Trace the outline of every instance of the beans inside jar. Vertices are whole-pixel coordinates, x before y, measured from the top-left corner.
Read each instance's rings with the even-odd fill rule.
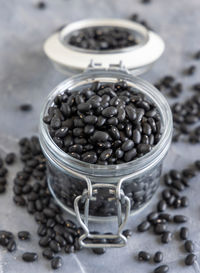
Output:
[[[66,37],[66,41],[65,42],[76,47],[84,49],[95,50],[108,50],[119,49],[137,45],[139,43],[138,42],[135,36],[136,36],[132,31],[125,28],[117,27],[113,27],[103,26],[105,27],[97,26],[99,27],[94,27],[84,28],[78,31],[73,32],[69,38]]]
[[[108,165],[119,164],[129,162],[138,158],[149,152],[159,141],[161,137],[161,126],[160,115],[155,105],[144,95],[124,81],[120,81],[115,83],[105,83],[95,82],[89,87],[76,92],[71,90],[67,90],[55,97],[53,105],[48,110],[48,115],[43,118],[44,123],[48,125],[49,132],[56,145],[72,157],[91,164]]]

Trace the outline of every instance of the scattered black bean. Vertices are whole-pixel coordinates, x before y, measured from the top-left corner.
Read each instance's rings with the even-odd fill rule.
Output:
[[[21,240],[29,240],[31,235],[30,236],[30,232],[26,231],[21,231],[19,232],[18,233],[18,238]]]
[[[38,257],[37,253],[31,252],[26,252],[22,255],[22,259],[26,262],[33,262],[37,260],[38,258]]]
[[[151,256],[148,252],[144,251],[140,251],[138,254],[138,260],[141,261],[149,261],[151,258]]]
[[[189,236],[189,232],[188,228],[184,227],[183,226],[180,230],[180,239],[183,240],[187,240]]]
[[[196,261],[197,260],[197,256],[195,254],[191,253],[190,255],[189,253],[185,259],[185,265],[189,266],[193,265]]]
[[[174,222],[177,223],[183,223],[187,222],[188,218],[186,216],[182,215],[175,215],[174,218]]]
[[[58,269],[62,267],[63,262],[61,257],[57,256],[58,257],[54,257],[51,261],[51,265],[52,269]]]
[[[157,251],[155,254],[153,259],[155,263],[159,263],[163,261],[163,253],[161,251]]]
[[[192,253],[194,250],[194,244],[191,240],[187,240],[184,245],[186,251],[190,253]]]
[[[163,231],[161,238],[161,242],[164,244],[168,244],[172,239],[172,233],[169,231],[165,231],[164,233]]]
[[[139,224],[137,228],[139,232],[144,232],[150,229],[151,226],[149,222],[148,221],[144,221],[140,224]]]
[[[154,273],[165,273],[169,271],[169,269],[168,265],[162,265],[158,267],[154,270]]]

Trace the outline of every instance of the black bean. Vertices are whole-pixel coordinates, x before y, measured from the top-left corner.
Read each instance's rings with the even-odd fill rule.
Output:
[[[95,152],[90,151],[88,152],[87,152],[83,154],[82,155],[82,160],[88,163],[89,163],[93,164],[97,162],[97,156]]]
[[[54,254],[52,250],[49,248],[45,248],[47,249],[44,249],[42,253],[43,257],[44,257],[49,260],[52,260],[54,258]]]
[[[138,260],[141,261],[149,261],[151,258],[151,256],[148,252],[144,251],[140,251],[138,254]]]
[[[135,120],[137,116],[136,111],[133,107],[129,105],[130,106],[126,106],[125,110],[128,117],[130,121],[134,121]]]
[[[163,261],[163,253],[161,251],[157,251],[155,254],[153,259],[155,263],[159,263]]]
[[[150,225],[151,226],[149,222],[147,221],[143,221],[142,223],[138,225],[137,230],[140,232],[144,232],[150,229]]]
[[[128,140],[126,141],[122,144],[121,149],[125,152],[130,151],[134,146],[134,142],[132,140]]]
[[[98,254],[96,255],[101,255],[105,253],[106,251],[106,249],[104,248],[92,248],[93,253]]]
[[[154,273],[165,273],[169,271],[169,269],[168,265],[162,265],[158,267],[154,270]]]
[[[49,246],[54,253],[58,253],[62,250],[61,249],[60,245],[57,241],[53,240],[49,242]]]
[[[186,216],[182,215],[175,215],[174,218],[174,222],[177,223],[184,223],[188,221],[188,218]]]
[[[196,261],[197,260],[197,256],[195,254],[191,253],[190,255],[189,253],[185,259],[185,265],[189,266],[193,265]]]
[[[26,252],[22,255],[22,259],[26,262],[33,262],[37,260],[38,258],[38,257],[37,253],[31,252]]]
[[[18,233],[18,238],[21,240],[29,240],[31,235],[30,236],[30,232],[26,231],[21,231],[19,232]]]
[[[51,265],[52,269],[60,269],[58,268],[62,267],[63,263],[62,258],[58,256],[56,257],[54,257],[51,261]]]
[[[61,247],[64,247],[66,244],[66,240],[60,235],[56,235],[55,238],[55,240],[59,243]]]
[[[16,250],[16,243],[13,239],[11,240],[10,240],[7,246],[7,250],[10,252],[12,252]]]
[[[188,207],[189,203],[189,201],[187,197],[185,196],[184,196],[180,199],[181,201],[181,207]]]
[[[149,222],[152,222],[158,219],[159,215],[157,212],[150,212],[152,213],[148,214],[147,219]]]
[[[96,131],[93,136],[94,141],[100,142],[104,142],[108,140],[109,136],[108,133],[101,131]]]
[[[134,148],[129,151],[125,153],[124,157],[124,161],[127,162],[133,160],[137,155],[137,150]]]
[[[183,226],[180,230],[180,231],[179,235],[181,240],[187,240],[189,236],[189,232],[188,228],[184,227]]]
[[[187,240],[184,245],[186,251],[190,253],[194,252],[194,244],[191,240]]]
[[[10,165],[13,164],[16,159],[16,157],[15,153],[10,153],[6,155],[5,162]]]
[[[96,123],[97,121],[97,117],[93,115],[87,115],[89,116],[85,116],[83,120],[84,120],[84,122],[88,124],[92,124],[92,125]]]
[[[117,108],[113,106],[111,106],[106,108],[102,111],[102,115],[107,118],[110,118],[116,115],[117,115]]]
[[[100,155],[100,160],[105,161],[109,158],[111,157],[109,156],[111,156],[113,151],[111,150],[113,149],[106,149],[108,150],[104,150]]]
[[[60,138],[64,138],[68,133],[68,129],[69,130],[67,127],[63,127],[59,129],[55,132],[55,136]]]
[[[167,206],[166,202],[164,200],[160,200],[157,205],[157,208],[158,212],[164,212],[166,210]]]
[[[73,245],[66,245],[65,249],[65,253],[69,253],[68,254],[76,252],[75,251],[75,250]]]
[[[161,240],[162,243],[167,244],[172,240],[172,233],[168,231],[166,231],[162,233]]]
[[[38,228],[37,232],[39,236],[45,236],[47,232],[47,229],[45,225],[41,224],[40,224]]]
[[[161,234],[165,232],[166,230],[166,225],[162,223],[159,223],[155,225],[154,228],[154,233],[157,234]]]
[[[150,145],[146,144],[139,144],[137,147],[137,149],[138,153],[143,154],[144,154],[150,151],[151,147]]]
[[[73,235],[68,232],[64,232],[64,234],[63,235],[67,243],[71,245],[74,243],[74,239]]]
[[[111,127],[109,132],[112,138],[116,140],[119,140],[120,138],[120,134],[118,129],[116,128],[118,127],[112,126]]]

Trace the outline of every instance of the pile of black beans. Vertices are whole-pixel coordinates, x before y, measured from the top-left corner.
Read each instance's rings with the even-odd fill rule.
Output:
[[[189,206],[189,201],[187,195],[181,195],[181,193],[191,186],[191,180],[200,170],[200,160],[196,160],[194,164],[185,169],[180,171],[173,169],[168,173],[164,175],[163,180],[165,186],[161,194],[161,198],[158,202],[155,211],[150,212],[146,217],[146,219],[138,225],[137,229],[141,234],[141,232],[152,231],[156,236],[160,236],[160,240],[161,244],[167,244],[177,237],[170,229],[170,225],[174,224],[181,225],[179,232],[178,241],[184,241],[184,249],[187,254],[185,258],[185,265],[188,266],[193,265],[197,259],[197,257],[194,253],[194,244],[189,238],[189,228],[184,225],[188,222],[188,218],[184,215],[178,214],[172,214],[167,212],[167,209],[172,209],[176,210],[180,208],[185,208]],[[162,262],[163,258],[163,253],[158,250],[152,258],[151,254],[146,251],[140,251],[138,254],[138,261],[149,261],[153,258],[154,263],[158,263]],[[154,273],[164,273],[169,271],[169,265],[163,264],[155,269]]]
[[[64,218],[63,212],[59,206],[55,202],[49,191],[46,180],[46,160],[42,152],[38,138],[34,136],[29,139],[27,138],[23,138],[19,141],[20,151],[20,158],[23,164],[23,169],[16,173],[16,177],[14,178],[13,193],[13,200],[16,206],[26,209],[29,214],[33,216],[38,226],[37,233],[40,238],[38,242],[39,245],[42,249],[42,255],[45,259],[50,260],[52,269],[57,269],[61,267],[63,263],[62,257],[58,253],[63,253],[70,254],[81,250],[78,240],[83,231],[83,230],[72,221]],[[31,243],[32,237],[29,231],[23,230],[19,231],[17,235],[7,230],[0,230],[0,245],[9,252],[17,251],[17,247],[20,241],[26,241],[29,251],[22,253],[22,260],[25,262],[36,262],[39,258],[38,253],[31,251]],[[16,155],[13,153],[9,153],[4,160],[0,158],[1,166],[0,171],[8,168],[3,167],[4,161],[9,165],[13,164],[16,159]],[[100,255],[106,252],[106,248],[102,248],[98,249],[92,249],[93,253]],[[123,231],[124,236],[128,238],[133,234],[129,229]],[[102,242],[99,238],[98,243]],[[107,242],[104,238],[103,243]],[[99,232],[94,231],[96,235]]]
[[[53,104],[48,110],[48,115],[43,118],[44,123],[48,124],[49,132],[56,145],[71,156],[88,163],[105,165],[110,164],[119,164],[131,161],[142,156],[150,151],[154,145],[158,143],[161,137],[161,117],[155,105],[149,101],[147,97],[134,88],[127,85],[126,81],[121,81],[114,83],[108,83],[104,84],[96,81],[91,86],[80,91],[71,91],[67,90],[63,93],[56,96]]]
[[[82,29],[76,32],[72,33],[68,41],[67,40],[68,44],[72,45],[79,48],[90,50],[102,50],[100,51],[109,50],[120,49],[128,47],[137,45],[138,43],[134,33],[132,31],[125,28],[115,27],[110,27],[106,26],[104,27],[98,26],[100,27],[90,27]]]

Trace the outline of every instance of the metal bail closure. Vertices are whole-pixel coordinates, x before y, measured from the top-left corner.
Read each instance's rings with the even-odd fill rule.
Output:
[[[103,248],[122,247],[126,245],[127,241],[126,237],[122,233],[123,228],[127,221],[130,211],[130,199],[126,196],[121,188],[122,183],[124,179],[119,180],[117,186],[110,184],[96,184],[92,185],[90,179],[87,178],[87,184],[88,188],[83,191],[82,195],[76,197],[74,201],[74,208],[78,222],[84,230],[84,234],[79,237],[79,241],[80,245],[86,248]],[[117,234],[91,234],[89,230],[88,224],[89,208],[90,201],[97,201],[97,197],[94,196],[99,193],[97,191],[105,189],[107,188],[110,195],[109,200],[116,201],[117,210],[118,228]],[[81,200],[84,204],[84,213],[82,220],[81,217],[79,207],[79,203]],[[109,243],[98,243],[98,239],[109,239]],[[124,214],[122,211],[122,204],[126,208]],[[112,242],[113,239],[113,244]]]

